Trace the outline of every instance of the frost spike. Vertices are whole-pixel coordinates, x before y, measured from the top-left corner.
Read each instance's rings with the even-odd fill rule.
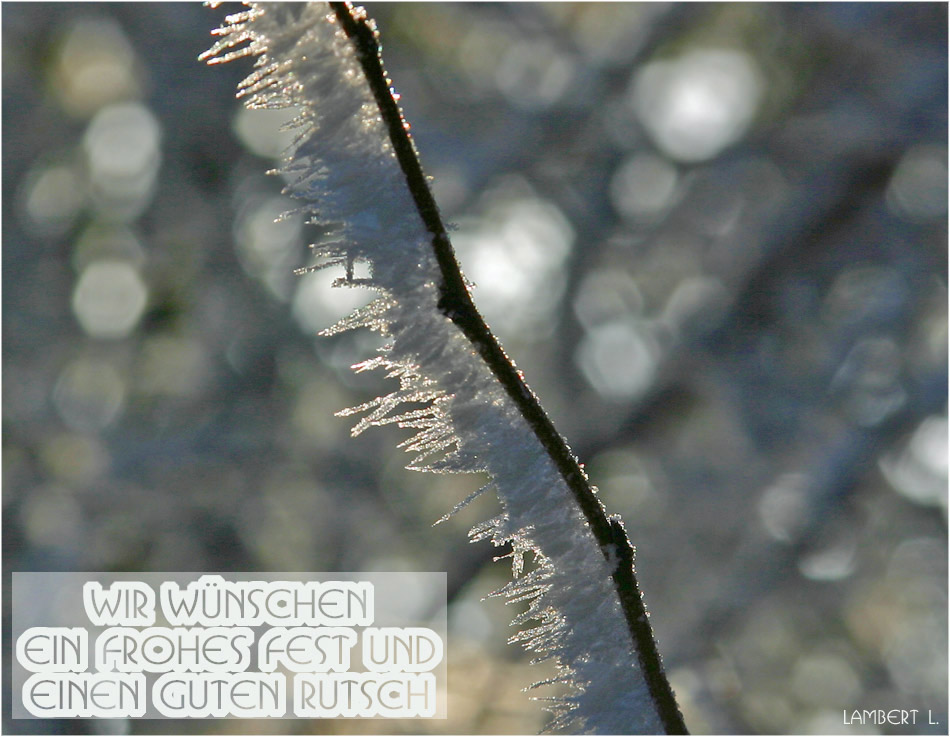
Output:
[[[542,588],[518,620],[540,620],[536,627],[516,636],[529,649],[557,660],[558,679],[570,685],[571,693],[551,699],[552,729],[609,733],[685,732],[685,726],[665,676],[633,570],[633,549],[619,520],[609,518],[573,454],[476,310],[381,62],[374,23],[348,3],[330,3],[330,14],[325,6],[267,3],[230,18],[214,48],[203,57],[214,63],[248,54],[258,55],[255,70],[239,88],[248,107],[297,107],[303,125],[281,168],[297,176],[284,190],[324,225],[334,225],[334,245],[323,252],[347,268],[346,281],[352,281],[352,265],[358,260],[369,265],[368,285],[380,292],[388,306],[369,322],[392,341],[372,364],[399,379],[399,390],[347,412],[368,411],[352,431],[399,420],[395,410],[403,402],[431,403],[433,418],[407,417],[403,423],[420,431],[402,445],[420,454],[413,464],[426,471],[452,462],[447,458],[421,467],[421,460],[437,452],[478,459],[497,491],[503,513],[471,534],[473,539],[488,537],[497,545],[512,543],[515,576],[527,551],[533,552],[537,568],[504,590],[519,597]],[[364,314],[345,327],[367,325]]]

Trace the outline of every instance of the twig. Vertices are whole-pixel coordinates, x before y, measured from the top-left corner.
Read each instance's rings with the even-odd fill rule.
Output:
[[[686,727],[665,673],[634,571],[634,550],[618,517],[609,517],[572,452],[513,363],[507,356],[476,308],[464,280],[450,240],[429,187],[414,145],[383,68],[377,30],[363,9],[348,2],[329,2],[343,29],[355,45],[362,68],[372,91],[420,217],[432,237],[432,244],[441,275],[439,308],[468,338],[521,413],[552,460],[572,493],[605,557],[619,560],[612,575],[625,618],[651,698],[667,734],[687,734]]]

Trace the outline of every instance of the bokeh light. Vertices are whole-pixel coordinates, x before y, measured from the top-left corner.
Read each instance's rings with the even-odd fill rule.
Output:
[[[917,146],[908,151],[900,161],[888,188],[888,201],[895,210],[909,219],[926,222],[945,217],[947,212],[948,184],[947,153],[945,148],[937,146]]]
[[[134,267],[124,261],[100,260],[89,264],[82,272],[73,294],[73,309],[80,324],[90,336],[102,338],[121,338],[127,336],[139,321],[147,302],[148,295],[147,288]]]
[[[88,117],[106,105],[137,96],[142,88],[137,72],[137,61],[130,43],[121,28],[113,19],[106,17],[84,17],[71,24],[66,33],[52,68],[54,89],[65,111],[78,117]]]
[[[632,92],[632,102],[640,119],[656,144],[668,155],[679,161],[694,162],[709,159],[742,137],[754,118],[762,92],[760,72],[748,54],[736,49],[704,49],[691,51],[676,59],[652,62],[639,70]]]
[[[82,183],[74,167],[64,163],[41,168],[30,175],[25,185],[26,194],[25,210],[34,229],[41,234],[58,235],[66,232],[73,223],[84,203]]]
[[[595,390],[607,399],[627,401],[639,397],[650,387],[656,370],[659,351],[647,327],[641,322],[633,320],[607,322],[591,329],[577,348],[576,359],[585,376]]]
[[[68,364],[60,373],[53,390],[53,400],[62,419],[69,427],[78,431],[101,431],[116,420],[123,408],[127,392],[126,383],[110,362],[93,358],[78,358]]]
[[[123,220],[131,220],[141,214],[151,198],[160,163],[161,127],[153,114],[145,107],[137,103],[117,103],[101,109],[90,123],[83,140],[89,171],[91,190],[98,205],[108,216]]]
[[[676,169],[669,161],[657,156],[645,153],[632,157],[623,164],[611,180],[611,198],[615,207],[620,214],[635,220],[652,220],[660,217],[667,212],[673,203],[678,178]]]
[[[564,215],[555,205],[534,195],[519,181],[507,180],[500,183],[486,194],[487,208],[473,226],[461,222],[459,231],[452,236],[464,273],[475,285],[475,296],[486,319],[503,336],[519,333],[546,332],[552,312],[561,296],[564,284],[563,268],[574,242],[574,232]]]

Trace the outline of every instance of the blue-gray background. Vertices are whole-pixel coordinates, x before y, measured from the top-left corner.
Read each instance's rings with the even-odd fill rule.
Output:
[[[876,731],[843,725],[842,712],[854,709],[930,709],[941,724],[875,728],[884,733],[947,733],[947,12],[945,4],[375,4],[388,65],[469,278],[477,283],[476,300],[637,545],[638,572],[672,681],[693,732],[787,733]],[[243,114],[232,95],[248,63],[210,70],[195,61],[223,13],[194,4],[3,4],[3,256],[4,572],[14,571],[447,570],[449,590],[449,720],[390,726],[393,732],[534,733],[543,713],[517,689],[548,674],[505,641],[512,609],[481,598],[506,580],[489,544],[467,545],[465,530],[496,511],[489,498],[435,529],[430,526],[479,481],[409,473],[394,429],[349,439],[350,420],[331,416],[384,390],[383,377],[349,372],[377,343],[372,336],[315,337],[355,296],[290,272],[308,261],[300,223],[274,225],[280,181],[264,175],[280,145],[275,116]],[[358,732],[368,728],[355,721],[227,724],[226,731]],[[47,723],[40,731],[167,731],[169,723]],[[215,730],[210,722],[181,724],[183,731]],[[6,731],[41,729],[7,722]]]

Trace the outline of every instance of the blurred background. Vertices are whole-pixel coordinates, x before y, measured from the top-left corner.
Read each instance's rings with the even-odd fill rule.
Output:
[[[637,550],[638,573],[671,680],[693,733],[947,733],[947,9],[946,4],[374,3],[387,62],[459,254],[481,309],[598,485],[609,512],[621,513]],[[267,170],[286,141],[283,113],[243,112],[233,94],[250,63],[208,69],[195,60],[225,12],[192,4],[5,3],[3,7],[3,540],[5,585],[12,571],[448,571],[449,590],[449,719],[425,722],[11,722],[5,698],[6,732],[535,733],[545,715],[520,689],[548,674],[506,641],[515,611],[487,595],[506,581],[510,570],[488,543],[468,544],[465,532],[497,509],[487,497],[435,529],[431,525],[479,484],[478,479],[410,473],[395,428],[349,439],[351,420],[332,413],[371,398],[388,386],[382,377],[349,372],[379,344],[373,334],[315,335],[364,298],[357,292],[327,289],[333,274],[292,275],[308,261],[306,229],[297,221],[273,222],[287,206]],[[843,710],[923,709],[915,726],[845,726]],[[5,659],[9,668],[9,615],[5,608]]]

